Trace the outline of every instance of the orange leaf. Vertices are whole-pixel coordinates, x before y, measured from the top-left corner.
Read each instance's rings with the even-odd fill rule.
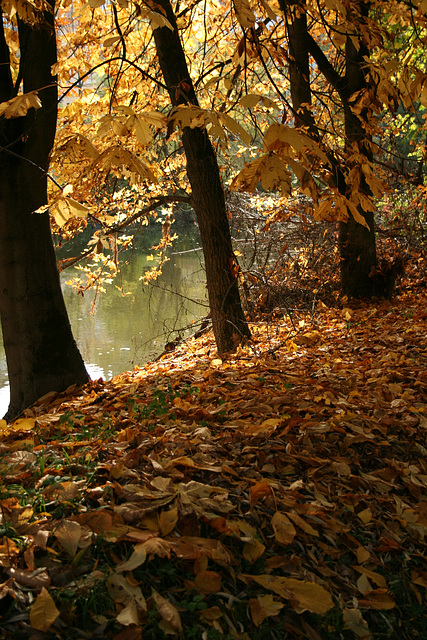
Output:
[[[264,480],[258,482],[250,488],[249,493],[249,500],[251,508],[255,506],[260,499],[270,494],[270,488],[266,481]]]
[[[195,578],[194,583],[198,591],[202,594],[206,595],[218,592],[221,588],[221,584],[222,580],[220,575],[216,572],[206,570],[208,571],[203,571],[197,574]]]

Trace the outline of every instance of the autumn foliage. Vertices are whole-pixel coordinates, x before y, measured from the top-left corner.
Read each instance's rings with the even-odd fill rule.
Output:
[[[23,419],[2,428],[0,473],[2,532],[0,551],[2,612],[0,622],[5,638],[23,637],[38,629],[48,637],[76,638],[83,630],[121,640],[138,637],[217,638],[382,638],[387,620],[387,637],[411,640],[424,632],[427,577],[424,540],[427,526],[425,440],[426,416],[425,323],[426,296],[418,264],[396,302],[328,310],[320,303],[313,316],[301,317],[296,331],[287,320],[251,325],[252,339],[227,360],[217,359],[211,334],[190,340],[160,360],[104,383],[101,379],[82,390],[43,399]]]

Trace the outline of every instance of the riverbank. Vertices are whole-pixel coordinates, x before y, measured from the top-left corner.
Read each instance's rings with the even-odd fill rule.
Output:
[[[0,623],[3,638],[141,638],[163,638],[165,634],[185,639],[388,638],[407,640],[423,636],[426,623],[427,566],[425,553],[427,468],[425,442],[427,425],[426,290],[422,286],[406,287],[395,301],[328,309],[322,304],[296,326],[285,318],[252,324],[253,339],[228,358],[218,359],[211,334],[188,340],[158,361],[106,381],[98,380],[86,388],[47,398],[28,412],[25,419],[2,429],[0,449],[2,532],[0,551],[2,613]]]

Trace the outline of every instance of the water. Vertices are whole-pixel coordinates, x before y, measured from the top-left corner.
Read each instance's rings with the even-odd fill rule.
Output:
[[[152,285],[144,285],[140,278],[145,271],[153,266],[144,253],[134,253],[114,284],[106,285],[107,291],[100,296],[96,303],[95,312],[91,314],[94,292],[89,290],[83,298],[64,283],[80,273],[75,269],[67,269],[61,275],[64,296],[74,335],[90,376],[94,379],[102,377],[106,380],[122,372],[144,364],[163,351],[166,343],[174,338],[180,329],[183,336],[195,332],[190,323],[207,315],[208,311],[206,298],[205,275],[203,269],[201,251],[191,251],[172,255],[163,267],[162,276]],[[8,407],[9,393],[6,362],[3,347],[0,342],[0,416],[4,415]],[[115,286],[123,286],[124,296]]]

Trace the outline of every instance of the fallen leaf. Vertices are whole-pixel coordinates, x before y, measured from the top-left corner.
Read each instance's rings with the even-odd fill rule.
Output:
[[[288,545],[292,543],[296,534],[296,531],[292,523],[286,515],[277,511],[273,516],[271,522],[275,535],[277,542],[284,545]]]
[[[194,582],[196,588],[201,594],[208,595],[212,593],[215,593],[221,590],[221,586],[222,580],[221,575],[216,572],[207,570],[201,572],[196,575]]]
[[[42,587],[40,594],[37,597],[30,609],[29,616],[31,627],[39,631],[46,632],[56,620],[60,614],[59,610],[57,608],[53,599],[45,587]]]
[[[327,590],[317,583],[289,578],[278,577],[265,574],[263,575],[242,575],[241,578],[253,580],[265,588],[269,589],[286,599],[290,600],[291,605],[297,613],[301,613],[307,610],[313,613],[324,614],[334,606],[331,596]]]

